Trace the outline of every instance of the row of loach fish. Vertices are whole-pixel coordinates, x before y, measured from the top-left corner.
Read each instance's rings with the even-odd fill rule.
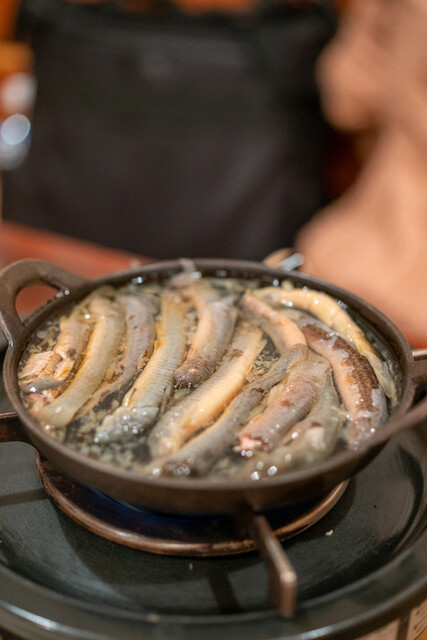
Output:
[[[340,447],[356,448],[382,425],[396,401],[396,392],[388,365],[342,303],[327,294],[306,287],[298,288],[287,280],[266,286],[241,279],[202,276],[196,269],[187,268],[166,282],[130,282],[118,288],[101,286],[62,314],[41,326],[23,354],[18,372],[21,396],[28,411],[48,434],[82,454],[154,478],[158,476],[259,479],[319,461]]]

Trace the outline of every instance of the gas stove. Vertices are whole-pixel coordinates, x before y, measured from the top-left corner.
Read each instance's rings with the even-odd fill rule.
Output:
[[[127,546],[86,529],[73,514],[65,514],[46,490],[48,483],[58,484],[58,476],[36,456],[33,448],[23,443],[5,443],[0,446],[0,628],[27,640],[61,639],[196,640],[247,638],[251,640],[306,640],[312,638],[352,640],[375,632],[375,640],[416,640],[427,626],[427,491],[427,432],[425,423],[392,439],[374,461],[349,481],[320,519],[281,542],[298,577],[298,594],[295,614],[287,619],[274,608],[269,600],[266,568],[256,549],[244,548],[230,555],[205,556],[193,551],[170,555],[167,549],[143,550]],[[160,529],[173,537],[198,535],[202,531],[224,536],[223,524],[215,518],[208,520],[163,517],[155,514],[135,513],[134,508],[116,503],[87,487],[65,488],[59,483],[67,499],[89,501],[90,512],[114,514],[122,523],[136,522],[138,530],[152,538]],[[290,513],[277,511],[265,514],[275,529],[285,526]]]
[[[285,618],[271,602],[268,571],[251,538],[228,517],[178,518],[145,512],[119,503],[91,488],[79,485],[59,473],[30,446],[21,442],[0,443],[0,638],[7,640],[118,640],[232,640],[238,639],[258,640],[427,640],[427,422],[394,437],[367,467],[320,500],[309,498],[301,505],[276,509],[264,514],[283,547],[299,582],[295,614]],[[12,410],[0,383],[0,413]]]

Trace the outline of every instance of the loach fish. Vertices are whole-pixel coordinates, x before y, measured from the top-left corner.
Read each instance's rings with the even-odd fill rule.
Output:
[[[270,391],[265,409],[249,421],[237,435],[238,443],[234,449],[242,453],[259,449],[268,451],[274,448],[291,428],[308,413],[318,398],[324,385],[324,380],[330,367],[329,363],[325,359],[314,354],[310,353],[308,357],[291,367],[285,379]]]
[[[96,427],[95,442],[122,439],[126,434],[130,436],[141,433],[158,415],[161,405],[170,394],[173,387],[173,374],[177,366],[181,362],[184,355],[186,339],[186,307],[180,295],[176,292],[168,291],[161,296],[161,312],[156,331],[156,340],[153,353],[146,365],[122,400],[121,405],[110,414],[105,417],[101,424]]]
[[[162,459],[155,460],[144,472],[153,476],[166,475],[174,476],[205,475],[216,461],[225,453],[226,449],[234,443],[237,431],[244,425],[251,411],[261,400],[264,395],[284,378],[289,364],[289,356],[282,356],[274,363],[269,371],[251,383],[234,398],[222,414],[214,423],[190,440],[177,452]]]
[[[269,301],[274,305],[293,306],[308,311],[330,328],[343,336],[346,340],[350,342],[359,353],[367,358],[386,394],[393,404],[396,400],[396,389],[390,372],[386,364],[381,358],[355,322],[340,304],[328,294],[307,288],[285,288],[286,282],[280,287],[266,287],[255,291],[254,295]]]
[[[258,355],[263,349],[265,342],[262,338],[262,331],[246,322],[241,322],[237,329],[231,345],[218,368],[209,379],[182,400],[165,412],[149,435],[148,444],[153,458],[173,453],[179,449],[191,436],[218,416],[243,386],[247,375]]]
[[[372,367],[368,360],[357,351],[339,335],[313,319],[307,318],[301,318],[298,322],[305,336],[310,347],[329,361],[333,370],[334,379],[348,414],[348,418],[345,430],[346,439],[351,446],[356,446],[367,437],[373,434],[385,419],[387,414],[386,398]]]
[[[271,339],[275,345],[280,354],[285,354],[292,348],[295,353],[296,359],[305,358],[307,355],[307,349],[305,337],[299,328],[297,324],[283,314],[272,308],[270,305],[254,296],[251,292],[246,291],[241,300],[241,306],[248,315],[250,320],[258,325]]]
[[[94,321],[94,326],[86,347],[82,363],[72,379],[62,392],[50,403],[46,405],[43,399],[32,406],[31,411],[44,426],[46,430],[55,427],[64,427],[70,422],[83,404],[87,401],[103,380],[112,360],[115,356],[123,338],[125,328],[121,310],[117,303],[100,296],[92,298],[88,306],[88,314]]]
[[[107,398],[121,391],[124,393],[130,382],[145,365],[153,349],[155,334],[155,322],[154,318],[157,311],[157,305],[150,296],[127,293],[119,293],[116,298],[124,313],[126,329],[122,349],[117,358],[113,362],[103,382],[93,394],[88,402],[80,409],[74,418],[78,419]]]
[[[295,467],[301,467],[323,459],[333,451],[345,419],[345,413],[340,406],[340,401],[332,379],[330,371],[324,380],[324,384],[317,401],[306,417],[295,426],[272,452],[254,451],[249,459],[243,464],[235,475],[236,477],[257,480],[263,477],[270,477]]]
[[[232,337],[237,314],[232,296],[224,297],[205,280],[198,280],[183,290],[183,294],[189,298],[196,309],[198,317],[198,322],[194,337],[185,360],[176,370],[174,375],[176,383],[181,386],[192,387],[198,386],[203,382],[213,373],[224,354]]]
[[[24,393],[38,393],[63,386],[78,365],[81,359],[86,341],[89,335],[91,323],[85,316],[85,301],[74,308],[70,315],[65,315],[60,318],[59,325],[59,333],[56,341],[52,349],[31,354],[19,375],[20,390]]]

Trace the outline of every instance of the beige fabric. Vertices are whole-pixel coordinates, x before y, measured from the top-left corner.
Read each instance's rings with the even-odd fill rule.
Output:
[[[339,45],[332,43],[319,64],[321,92],[326,96],[325,112],[334,126],[349,129],[377,126],[378,137],[370,156],[353,186],[338,200],[319,213],[300,233],[295,247],[306,256],[305,271],[349,289],[372,303],[386,314],[399,326],[411,343],[417,346],[427,346],[427,36],[427,0],[354,0],[350,23],[343,24],[343,30],[353,28],[352,37],[338,34]],[[372,3],[371,20],[381,21],[385,37],[381,43],[382,51],[370,40],[376,31],[368,28],[366,5]],[[357,49],[354,40],[360,37],[367,51],[376,51],[373,66],[360,64],[360,59],[350,55]],[[360,92],[360,100],[354,99],[352,113],[342,95],[351,94],[352,84],[354,92]],[[344,72],[341,55],[348,43],[345,82],[339,83],[339,73]],[[373,4],[387,14],[386,27],[380,15],[373,10]],[[336,106],[331,107],[335,95],[337,99]]]
[[[384,87],[383,76],[389,50],[393,20],[390,11],[391,3],[401,0],[353,0],[344,14],[340,28],[336,36],[324,52],[318,63],[317,76],[322,92],[323,109],[326,116],[335,126],[345,131],[364,130],[377,126],[380,120],[384,96]]]

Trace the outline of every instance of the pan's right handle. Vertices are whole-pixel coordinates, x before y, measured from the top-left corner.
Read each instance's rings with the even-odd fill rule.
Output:
[[[20,421],[14,412],[0,414],[0,443],[9,442],[16,442],[14,441],[23,442],[32,444]]]
[[[23,331],[23,324],[16,310],[16,299],[18,294],[23,288],[35,284],[42,284],[50,286],[65,293],[70,292],[86,283],[86,279],[54,265],[38,259],[26,259],[12,263],[0,272],[0,324],[6,339],[12,348]]]
[[[412,364],[411,373],[411,378],[418,384],[422,384],[427,385],[427,348],[413,349],[413,354],[414,360]]]
[[[292,248],[280,248],[265,257],[262,262],[268,267],[276,269],[280,269],[286,272],[297,270],[304,264],[304,256],[296,251]]]

